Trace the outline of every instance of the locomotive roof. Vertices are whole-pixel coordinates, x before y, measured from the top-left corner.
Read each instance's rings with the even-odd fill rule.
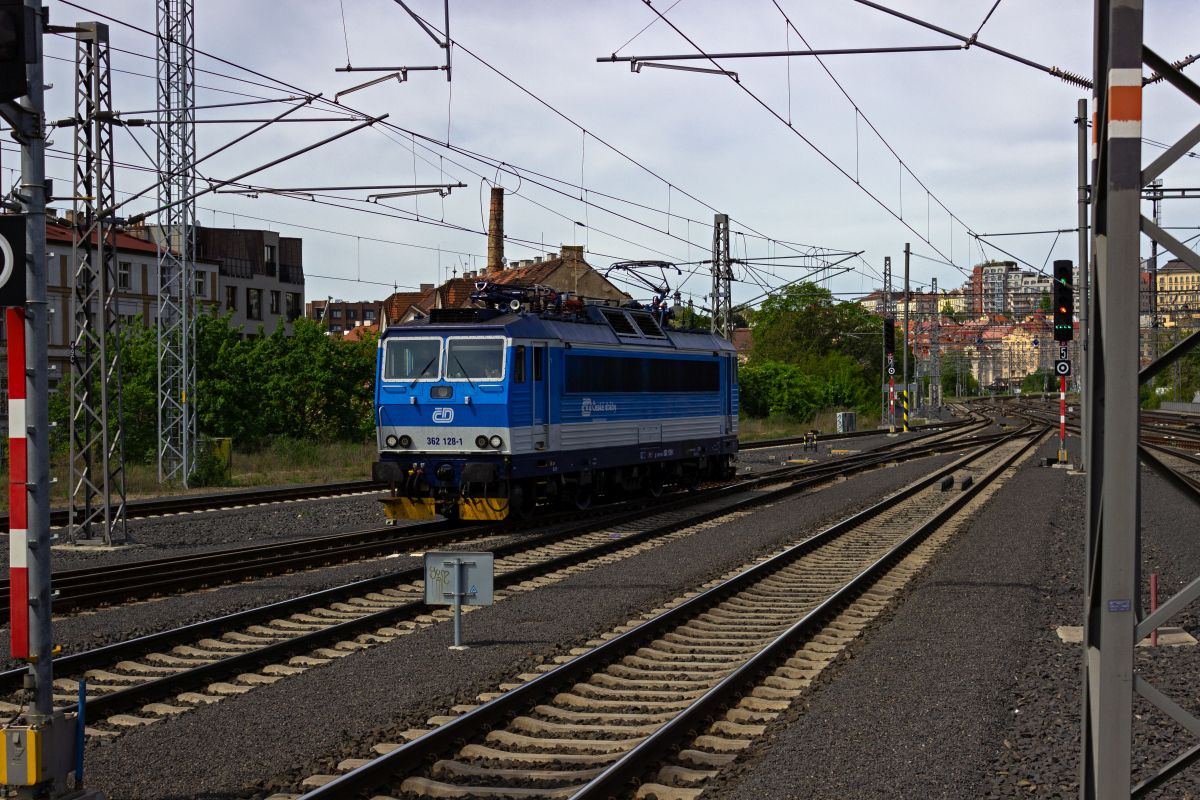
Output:
[[[557,340],[574,344],[634,345],[684,350],[736,351],[732,343],[711,333],[699,331],[685,331],[647,326],[641,318],[649,317],[649,313],[623,309],[605,308],[608,318],[593,310],[585,320],[562,317],[515,313],[506,313],[483,320],[452,322],[420,320],[389,326],[382,336],[445,334],[504,335],[508,337]],[[616,317],[614,311],[628,312],[625,322]],[[650,335],[644,335],[643,330],[649,330]]]

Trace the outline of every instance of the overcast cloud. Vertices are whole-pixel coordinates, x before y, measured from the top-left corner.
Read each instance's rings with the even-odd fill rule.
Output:
[[[394,208],[363,205],[367,191],[343,192],[349,211],[290,197],[211,194],[199,200],[201,224],[275,229],[304,239],[307,298],[380,299],[392,285],[412,287],[458,270],[483,268],[486,179],[516,192],[507,202],[508,258],[528,258],[567,244],[587,244],[590,263],[601,268],[617,258],[704,259],[711,244],[712,206],[734,217],[734,254],[761,257],[791,253],[781,241],[864,252],[854,271],[833,279],[836,292],[865,292],[876,286],[884,256],[892,256],[898,275],[905,241],[921,256],[912,263],[913,282],[951,288],[962,283],[961,271],[937,262],[939,250],[963,270],[981,259],[979,247],[901,168],[813,58],[729,61],[724,66],[795,127],[777,121],[727,77],[596,63],[656,18],[641,0],[451,0],[451,34],[456,41],[590,131],[589,136],[457,47],[451,85],[440,72],[419,72],[348,95],[345,104],[404,128],[528,171],[525,178],[419,141],[395,130],[367,129],[246,180],[268,187],[465,182],[449,196],[388,201]],[[1073,227],[1075,219],[1075,103],[1084,90],[974,47],[968,51],[829,57],[824,62],[912,171],[959,218],[978,233]],[[196,0],[196,47],[273,78],[263,79],[198,54],[198,76],[198,104],[289,96],[281,82],[328,97],[377,75],[334,73],[350,59],[355,66],[439,65],[444,54],[393,0],[341,0],[325,0]],[[978,38],[1043,63],[1091,77],[1092,3],[1003,0]],[[771,0],[681,0],[667,16],[709,52],[801,48]],[[810,45],[816,48],[949,44],[953,41],[848,0],[778,0]],[[201,165],[203,176],[225,179],[350,127],[348,121],[278,124]],[[152,37],[112,23],[112,46],[151,57],[113,52],[116,109],[142,112],[155,106]],[[1147,3],[1147,42],[1171,61],[1194,52],[1200,7],[1184,0]],[[1171,142],[1197,122],[1196,108],[1163,83],[1146,90],[1146,137]],[[887,4],[967,35],[977,28],[994,0],[927,0]],[[154,0],[83,1],[86,11],[51,0],[52,23],[62,25],[106,15],[153,30]],[[71,115],[73,42],[53,35],[47,41],[48,69],[50,119]],[[1047,258],[1075,258],[1074,235],[997,238],[995,242],[1039,267]],[[693,52],[687,41],[659,21],[619,52],[626,55]],[[147,165],[134,137],[153,155],[153,129],[117,130],[117,160]],[[249,124],[199,124],[198,151],[203,154],[250,128]],[[198,111],[199,119],[263,118],[280,112],[280,104]],[[934,244],[927,245],[801,139],[797,131]],[[1193,200],[1165,204],[1165,225],[1197,225]],[[1197,186],[1196,158],[1167,174],[1167,186]],[[154,180],[150,173],[119,171],[118,192],[139,191]],[[441,2],[413,0],[412,7],[440,27]],[[708,287],[702,274],[682,286],[699,304]],[[69,179],[70,161],[51,160],[48,173]],[[54,148],[71,151],[71,130],[54,132]],[[16,159],[6,143],[3,180],[11,182]],[[467,231],[405,219],[412,211]],[[668,184],[601,144],[601,138],[666,180]],[[760,293],[749,282],[735,289],[738,301]],[[294,115],[329,117],[329,106]],[[802,274],[779,268],[776,283]]]

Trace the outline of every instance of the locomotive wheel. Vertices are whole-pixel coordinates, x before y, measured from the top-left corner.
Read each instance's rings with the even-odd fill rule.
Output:
[[[583,511],[589,509],[593,503],[594,495],[593,487],[591,484],[585,485],[581,484],[577,484],[572,494],[573,505],[578,510]]]
[[[534,488],[531,482],[522,481],[514,484],[510,491],[509,500],[510,514],[512,518],[520,520],[527,520],[533,517],[536,503]]]
[[[654,498],[661,497],[665,489],[664,472],[663,468],[655,467],[649,470],[645,482],[645,487],[649,495]]]

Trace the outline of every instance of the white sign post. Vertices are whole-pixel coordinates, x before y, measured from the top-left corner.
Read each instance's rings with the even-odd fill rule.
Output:
[[[451,605],[454,609],[454,643],[451,649],[461,650],[467,648],[462,642],[461,618],[463,605],[491,605],[493,601],[493,554],[488,552],[447,551],[447,552],[427,552],[424,557],[424,600],[427,605]]]

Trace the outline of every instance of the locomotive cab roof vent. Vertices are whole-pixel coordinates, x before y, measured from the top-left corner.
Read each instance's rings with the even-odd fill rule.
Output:
[[[666,338],[656,319],[650,313],[629,311],[628,316],[636,325],[643,335],[648,338]]]
[[[638,333],[632,322],[623,310],[607,308],[604,308],[600,310],[604,318],[619,336],[628,336],[637,337]]]

